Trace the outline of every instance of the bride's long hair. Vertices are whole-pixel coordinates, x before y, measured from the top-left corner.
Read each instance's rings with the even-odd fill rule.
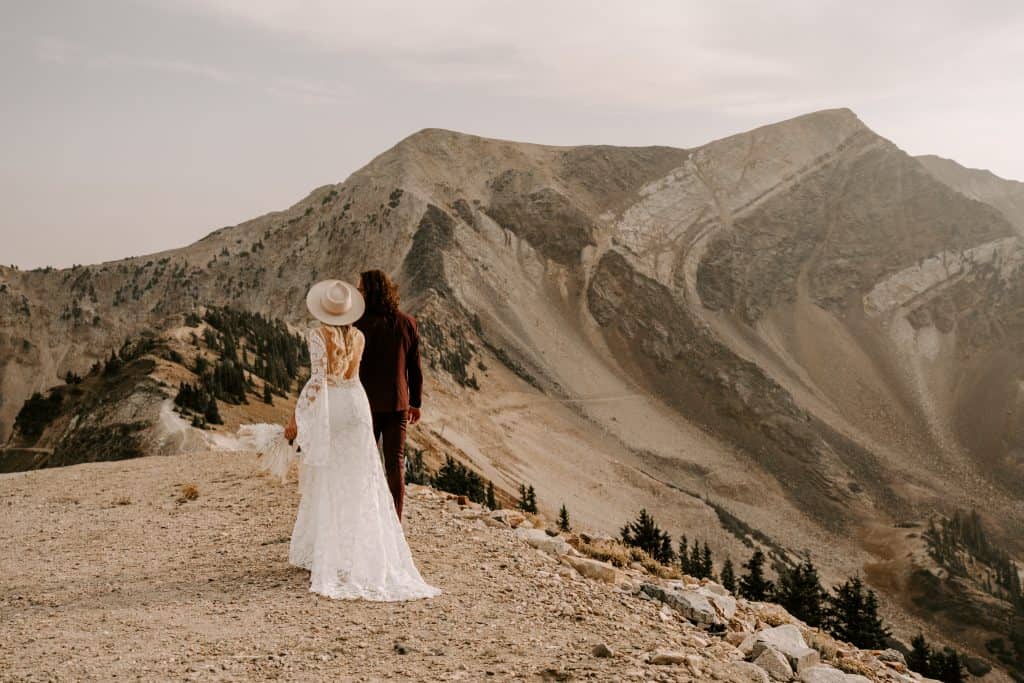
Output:
[[[349,364],[353,338],[352,325],[331,325],[320,321],[321,334],[325,343],[328,377],[344,373]]]

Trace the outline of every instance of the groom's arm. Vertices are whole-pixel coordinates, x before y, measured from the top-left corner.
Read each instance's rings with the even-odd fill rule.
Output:
[[[421,406],[422,394],[422,374],[420,362],[419,343],[419,338],[417,326],[415,320],[410,317],[411,323],[409,331],[411,339],[409,348],[406,355],[406,370],[409,393],[409,405],[418,411]]]

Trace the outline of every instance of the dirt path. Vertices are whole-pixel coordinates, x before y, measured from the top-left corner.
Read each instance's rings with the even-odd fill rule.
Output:
[[[615,587],[586,580],[517,539],[512,531],[485,526],[481,520],[464,518],[446,496],[418,487],[409,494],[407,534],[422,574],[446,592],[436,600],[389,604],[331,601],[308,592],[308,572],[287,565],[288,540],[298,499],[295,490],[254,474],[254,456],[246,454],[199,454],[94,464],[0,476],[0,544],[4,549],[0,562],[0,680],[204,679],[480,680],[593,678],[598,679],[687,680],[686,667],[647,665],[645,656],[656,647],[713,657],[721,649],[723,663],[707,661],[703,672],[723,680],[749,680],[724,663],[726,643],[712,639],[710,646],[694,628],[651,603]],[[194,501],[178,502],[183,484],[195,484],[200,494]],[[616,656],[600,659],[591,653],[595,643],[607,643]]]

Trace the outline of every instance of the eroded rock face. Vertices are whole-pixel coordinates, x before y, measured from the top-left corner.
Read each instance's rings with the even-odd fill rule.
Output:
[[[534,178],[511,170],[498,176],[491,183],[493,194],[486,212],[500,226],[524,239],[541,253],[559,263],[568,265],[577,262],[583,248],[594,244],[595,225],[590,217],[563,194],[551,187],[534,188]]]

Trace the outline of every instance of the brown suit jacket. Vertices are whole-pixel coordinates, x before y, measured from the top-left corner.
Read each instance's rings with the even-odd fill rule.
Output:
[[[365,348],[360,367],[360,379],[366,391],[372,412],[396,412],[406,410],[410,407],[419,408],[421,404],[422,380],[419,352],[419,338],[416,321],[410,316],[399,311],[393,323],[381,314],[369,311],[354,324],[365,336]]]

